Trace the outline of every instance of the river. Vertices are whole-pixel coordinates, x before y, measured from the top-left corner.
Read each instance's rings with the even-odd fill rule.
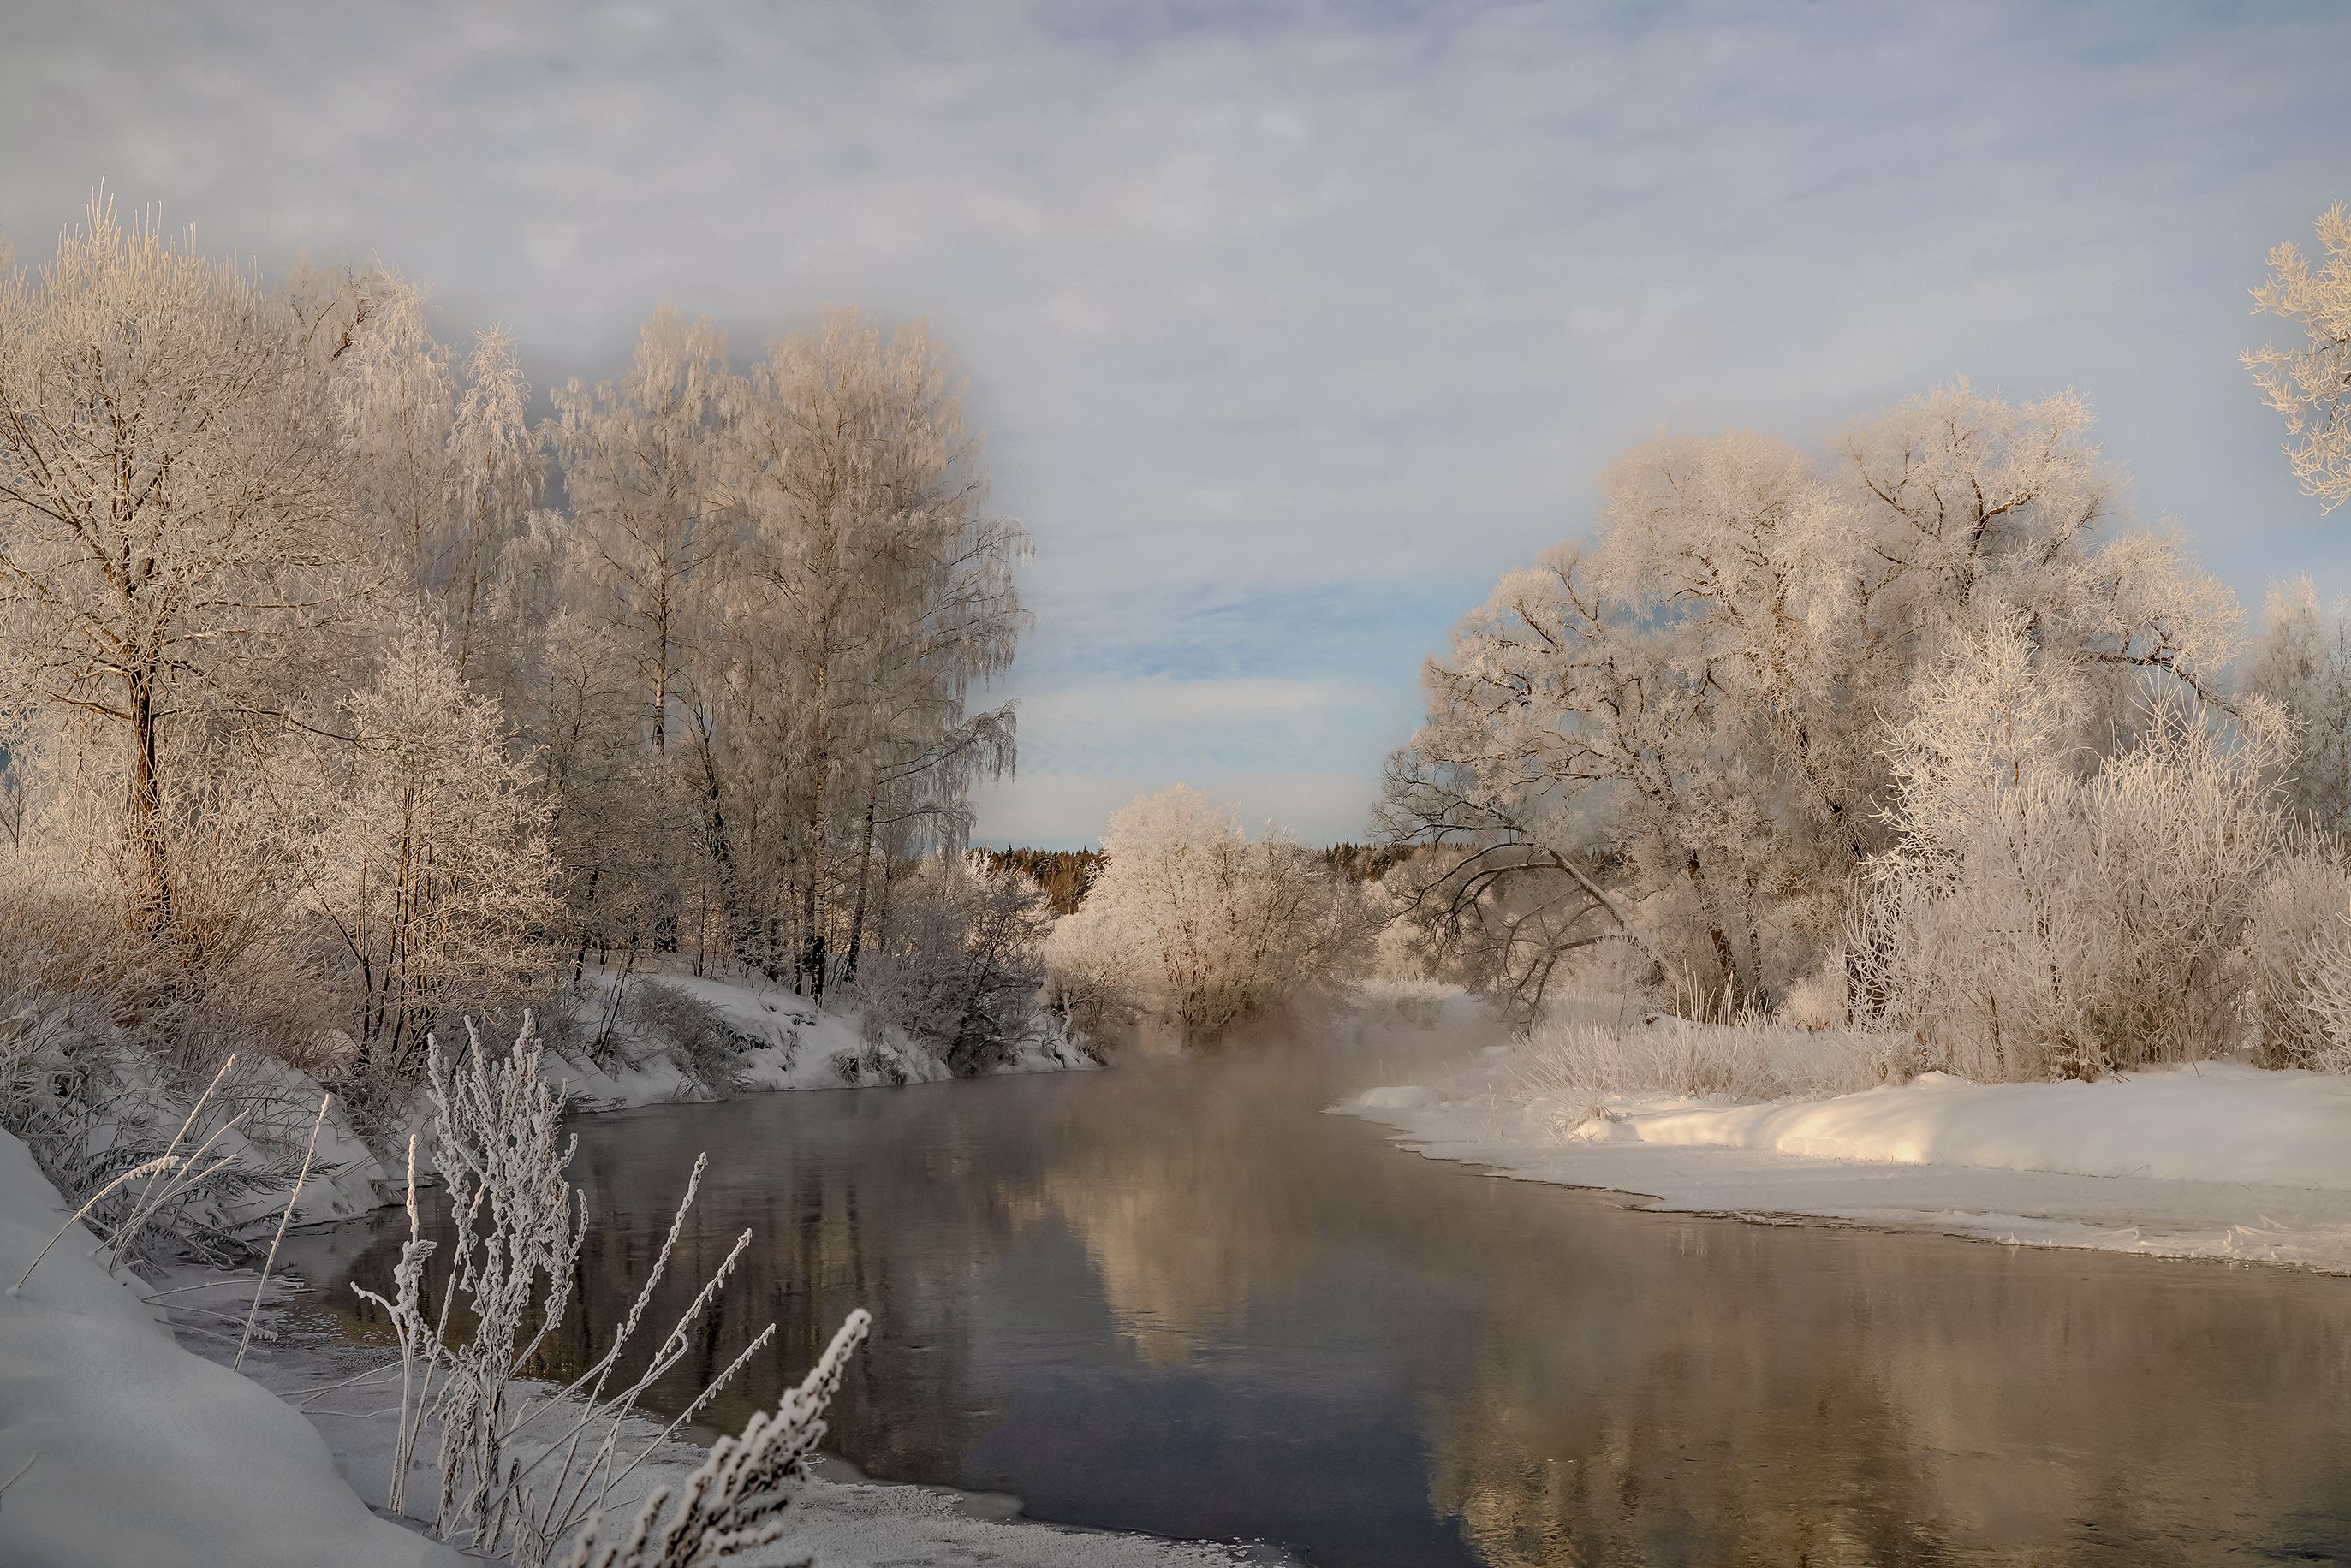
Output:
[[[705,1424],[732,1430],[799,1373],[852,1304],[870,1307],[878,1326],[835,1407],[831,1449],[872,1477],[1012,1494],[1033,1518],[1180,1536],[1274,1542],[1331,1568],[1402,1564],[2147,1564],[2351,1560],[2351,1280],[2257,1268],[2014,1249],[1931,1237],[1637,1212],[1622,1198],[1499,1179],[1394,1149],[1379,1127],[1321,1111],[1364,1072],[1302,1050],[1270,1061],[1221,1059],[879,1090],[788,1094],[581,1117],[575,1172],[595,1215],[578,1303],[543,1370],[560,1374],[601,1345],[662,1238],[697,1151],[712,1160],[665,1301],[680,1302],[744,1227],[757,1241],[685,1373],[655,1392],[670,1410],[771,1320],[784,1346],[719,1398]],[[295,1262],[358,1336],[377,1334],[347,1283],[387,1279],[400,1233],[389,1226],[288,1243]]]

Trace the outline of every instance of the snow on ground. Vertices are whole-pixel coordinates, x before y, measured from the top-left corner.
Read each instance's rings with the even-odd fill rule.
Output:
[[[951,1075],[934,1055],[901,1038],[867,1041],[853,1006],[817,1012],[808,999],[756,976],[739,981],[681,974],[655,974],[633,978],[631,986],[667,986],[713,1009],[733,1032],[754,1043],[738,1074],[741,1092],[829,1089],[940,1081]],[[548,1075],[568,1090],[577,1109],[595,1110],[714,1097],[708,1087],[694,1083],[663,1046],[623,1028],[612,1060],[595,1062],[578,1050],[548,1055]],[[1054,1071],[1094,1065],[1077,1053],[1043,1044],[1030,1047],[1006,1072]],[[591,995],[609,994],[610,977],[590,977]]]
[[[1615,1099],[1600,1114],[1521,1087],[1508,1047],[1489,1047],[1475,1066],[1432,1084],[1382,1086],[1332,1108],[1395,1127],[1401,1145],[1428,1157],[1476,1164],[1509,1177],[1648,1195],[1666,1210],[1838,1220],[2019,1243],[2273,1262],[2351,1272],[2351,1079],[2215,1064],[2079,1083],[1981,1085],[1931,1074],[1907,1085],[1821,1099],[1739,1105],[1677,1099]]]
[[[373,1512],[361,1496],[381,1500],[388,1474],[392,1422],[376,1415],[392,1398],[364,1386],[337,1389],[299,1410],[282,1397],[318,1389],[389,1359],[378,1351],[297,1336],[256,1342],[243,1375],[230,1369],[253,1278],[175,1271],[160,1294],[91,1259],[95,1240],[78,1224],[43,1259],[21,1294],[0,1295],[0,1553],[10,1568],[102,1564],[215,1568],[452,1568],[470,1559]],[[738,1560],[752,1568],[814,1559],[828,1568],[915,1563],[1011,1568],[1206,1568],[1278,1554],[986,1517],[967,1498],[931,1489],[821,1480],[810,1484],[789,1513],[793,1529],[778,1546]],[[69,1213],[20,1141],[0,1133],[0,1272],[13,1283]],[[632,1500],[654,1484],[676,1484],[703,1460],[701,1449],[673,1442],[637,1472]],[[429,1507],[437,1489],[428,1474],[411,1490]]]
[[[458,1555],[373,1515],[339,1477],[327,1447],[302,1417],[246,1378],[186,1353],[159,1319],[135,1280],[109,1274],[90,1255],[95,1241],[78,1224],[44,1258],[20,1293],[0,1294],[0,1481],[26,1470],[0,1494],[0,1558],[12,1564],[172,1564],[176,1568],[405,1568],[461,1562]],[[17,1139],[0,1134],[0,1272],[11,1286],[70,1212]]]
[[[819,1568],[1227,1568],[1237,1562],[1283,1563],[1291,1560],[1265,1548],[1173,1542],[1143,1535],[1071,1529],[1003,1517],[1010,1503],[931,1488],[867,1482],[841,1467],[827,1465],[828,1476],[806,1483],[787,1512],[788,1534],[773,1547],[728,1560],[749,1568],[774,1568],[812,1560]],[[297,1331],[247,1357],[246,1371],[256,1382],[301,1405],[352,1489],[373,1500],[386,1495],[394,1427],[385,1413],[396,1398],[396,1363],[391,1352]],[[675,1489],[705,1459],[705,1450],[686,1442],[666,1441],[614,1494],[610,1508],[632,1518],[640,1501],[657,1484]],[[437,1435],[426,1433],[408,1490],[411,1511],[430,1511],[438,1493],[430,1457],[437,1451]],[[650,1423],[632,1420],[621,1449],[632,1457],[660,1436]],[[539,1424],[550,1433],[563,1429],[575,1406],[560,1406]],[[205,1341],[195,1346],[204,1356],[226,1359],[233,1348]],[[515,1403],[546,1394],[543,1386],[517,1383]],[[371,1383],[349,1381],[390,1363],[390,1375]]]

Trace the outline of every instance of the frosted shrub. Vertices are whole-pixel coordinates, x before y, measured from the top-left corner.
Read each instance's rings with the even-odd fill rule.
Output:
[[[980,856],[934,859],[896,891],[888,923],[857,978],[868,1033],[893,1027],[933,1052],[955,1075],[976,1075],[1003,1066],[1041,1030],[1038,995],[1044,978],[1043,940],[1053,921],[1044,896],[1033,879],[1014,869],[995,867]]]
[[[506,1465],[508,1385],[564,1314],[586,1226],[585,1202],[564,1177],[577,1140],[564,1141],[559,1129],[563,1100],[544,1081],[540,1044],[528,1023],[510,1054],[493,1060],[468,1024],[469,1051],[454,1065],[429,1042],[428,1057],[437,1158],[456,1224],[452,1295],[464,1295],[475,1327],[467,1343],[448,1352],[449,1370],[433,1408],[442,1428],[440,1520],[444,1534],[463,1525],[476,1543],[494,1550],[501,1537],[510,1479]]]
[[[846,1357],[863,1335],[866,1314],[855,1312],[816,1373],[731,1449],[722,1443],[661,1535],[649,1533],[667,1494],[655,1492],[628,1544],[601,1542],[601,1507],[643,1459],[695,1417],[776,1334],[771,1323],[632,1459],[622,1452],[624,1428],[641,1397],[701,1342],[752,1235],[746,1230],[632,1375],[620,1375],[687,1223],[707,1161],[698,1159],[668,1232],[602,1354],[569,1386],[549,1391],[517,1381],[567,1307],[588,1222],[585,1202],[565,1176],[574,1146],[559,1135],[563,1099],[545,1084],[540,1041],[528,1022],[505,1054],[486,1053],[470,1029],[467,1054],[453,1065],[428,1045],[434,1141],[453,1216],[454,1239],[436,1307],[425,1275],[438,1245],[423,1235],[415,1180],[415,1140],[409,1143],[408,1236],[393,1271],[392,1296],[360,1291],[389,1314],[401,1351],[390,1511],[402,1513],[411,1461],[424,1433],[437,1426],[441,1440],[435,1533],[488,1557],[507,1552],[517,1568],[540,1568],[570,1541],[573,1562],[630,1564],[708,1562],[774,1536],[780,1486],[823,1433],[821,1416]],[[655,1538],[681,1555],[640,1555]],[[372,1386],[392,1373],[389,1366],[356,1381]]]
[[[2029,691],[2038,678],[2020,628],[2001,629],[1927,691],[1896,750],[1905,788],[1900,846],[1873,861],[1850,940],[1863,1014],[1916,1041],[1925,1064],[1985,1081],[2095,1076],[2111,1068],[2200,1058],[2232,1047],[2241,1023],[2245,981],[2242,940],[2282,841],[2270,769],[2283,753],[2283,727],[2266,705],[2250,702],[2242,726],[2162,707],[2148,712],[2138,738],[2085,778],[2066,746],[2064,715]]]
[[[1143,988],[1145,958],[1141,933],[1117,921],[1086,918],[1081,910],[1056,920],[1042,948],[1046,967],[1045,999],[1058,1022],[1068,1033],[1100,1043],[1126,1037],[1144,1012]]]
[[[1576,1021],[1547,1022],[1535,1030],[1515,1053],[1514,1064],[1521,1087],[1531,1094],[1559,1098],[1579,1122],[1614,1098],[1662,1095],[1759,1100],[1851,1094],[1886,1081],[1891,1070],[1881,1038],[1856,1033],[1801,1030],[1750,1023],[1717,1024],[1663,1015],[1646,1024],[1614,1025]]]
[[[592,1518],[563,1560],[562,1568],[698,1568],[776,1542],[784,1532],[782,1515],[827,1429],[824,1416],[836,1394],[847,1363],[870,1329],[870,1316],[860,1308],[851,1314],[814,1367],[785,1396],[775,1413],[756,1413],[739,1437],[721,1438],[674,1498],[668,1488],[656,1488],[645,1498],[626,1536],[607,1537],[601,1518]]]
[[[2351,933],[2339,921],[2335,929],[2304,950],[2304,973],[2300,997],[2304,1009],[2319,1022],[2322,1036],[2313,1044],[2300,1064],[2332,1073],[2351,1074]]]
[[[1046,951],[1054,993],[1064,1000],[1081,993],[1101,1009],[1155,1013],[1196,1042],[1212,1042],[1242,1021],[1297,1001],[1362,971],[1377,918],[1363,890],[1285,832],[1272,827],[1252,839],[1230,807],[1217,808],[1196,789],[1180,786],[1136,800],[1113,815],[1104,840],[1104,865],[1078,911],[1059,922]]]
[[[764,1044],[733,1026],[720,1011],[681,987],[650,978],[630,986],[622,1010],[623,1021],[644,1038],[663,1046],[678,1067],[684,1085],[694,1092],[720,1098],[738,1091],[748,1054]]]
[[[2314,836],[2283,857],[2262,884],[2249,919],[2242,946],[2248,971],[2245,1005],[2262,1064],[2274,1068],[2318,1065],[2330,1049],[2330,1023],[2351,1021],[2351,1012],[2340,1012],[2331,955],[2351,958],[2351,870],[2330,845]]]
[[[90,1214],[93,1226],[116,1231],[130,1222],[150,1187],[139,1182],[106,1189],[129,1168],[180,1156],[217,1133],[224,1160],[208,1159],[200,1178],[164,1184],[119,1250],[127,1262],[180,1253],[222,1260],[239,1250],[247,1199],[277,1183],[302,1147],[317,1090],[261,1053],[216,1053],[214,1029],[241,1018],[233,1002],[202,987],[218,976],[200,972],[186,979],[194,1001],[172,994],[168,959],[120,929],[112,909],[41,897],[0,877],[0,1128],[23,1140],[45,1176],[72,1202],[98,1196]],[[183,1067],[158,1031],[197,1036]],[[273,1033],[256,1029],[260,1043],[280,1044]],[[201,1015],[208,1000],[221,1012]]]

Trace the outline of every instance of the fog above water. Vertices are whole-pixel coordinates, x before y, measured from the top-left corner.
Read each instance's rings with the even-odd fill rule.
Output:
[[[1636,1212],[1622,1199],[1493,1179],[1393,1149],[1379,1128],[1322,1109],[1360,1087],[1426,1071],[1377,1045],[1255,1048],[1193,1061],[1135,1061],[1107,1072],[757,1098],[583,1118],[576,1170],[595,1215],[580,1300],[546,1369],[576,1368],[605,1339],[664,1232],[698,1151],[712,1164],[663,1302],[674,1310],[745,1226],[756,1240],[708,1336],[655,1402],[673,1409],[771,1319],[783,1343],[716,1401],[707,1424],[730,1430],[796,1377],[852,1304],[872,1308],[878,1327],[835,1411],[833,1449],[872,1476],[1016,1493],[1034,1517],[1181,1535],[1278,1541],[1328,1564],[2194,1563],[2351,1553],[2351,1281],[2272,1271]],[[340,1312],[352,1279],[387,1275],[397,1244],[392,1229],[308,1239],[299,1266]]]

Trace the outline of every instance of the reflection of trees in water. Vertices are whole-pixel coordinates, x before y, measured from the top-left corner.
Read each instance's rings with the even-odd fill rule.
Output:
[[[1228,1368],[1260,1402],[1301,1346],[1364,1366],[1364,1393],[1318,1385],[1301,1409],[1418,1410],[1426,1470],[1400,1473],[1488,1563],[2151,1563],[2213,1558],[2232,1539],[2325,1553],[2343,1546],[2342,1498],[2351,1488],[2351,1281],[1994,1248],[1937,1239],[1761,1227],[1625,1211],[1608,1199],[1491,1179],[1393,1152],[1377,1128],[1314,1112],[1329,1096],[1285,1069],[1239,1063],[1121,1070],[1081,1082],[990,1081],[915,1090],[792,1096],[585,1122],[578,1170],[597,1217],[578,1305],[546,1368],[558,1376],[600,1349],[656,1249],[698,1147],[715,1155],[696,1215],[655,1309],[674,1314],[744,1226],[756,1240],[719,1317],[654,1405],[670,1409],[771,1319],[782,1341],[705,1419],[732,1428],[805,1367],[851,1305],[874,1307],[879,1329],[836,1409],[834,1449],[881,1476],[951,1480],[1014,1398],[1029,1356],[1126,1356],[1148,1368]],[[386,1276],[397,1242],[388,1228],[347,1274]],[[312,1243],[311,1277],[336,1267],[333,1241]],[[327,1300],[356,1323],[347,1283]]]
[[[2341,1500],[2351,1480],[2351,1283],[2255,1270],[2001,1249],[1937,1238],[1742,1224],[1630,1212],[1604,1199],[1497,1181],[1364,1147],[1370,1128],[1295,1113],[1280,1078],[1261,1075],[1245,1089],[1103,1119],[1116,1133],[1063,1147],[1044,1179],[1051,1205],[1081,1238],[1119,1327],[1154,1365],[1169,1365],[1260,1318],[1342,1312],[1357,1261],[1375,1257],[1391,1325],[1420,1383],[1432,1501],[1488,1563],[1910,1563],[2197,1560],[2235,1541],[2267,1540],[2290,1552],[2314,1528],[2339,1544]]]
[[[623,1371],[641,1366],[744,1228],[754,1241],[680,1366],[648,1391],[646,1408],[674,1415],[769,1322],[778,1324],[777,1349],[758,1355],[697,1419],[706,1430],[738,1430],[755,1409],[769,1407],[819,1355],[852,1306],[875,1308],[876,1333],[852,1366],[831,1413],[832,1447],[879,1476],[929,1479],[948,1474],[993,1413],[967,1397],[968,1278],[937,1271],[930,1249],[942,1232],[980,1237],[987,1251],[1007,1250],[1019,1233],[1014,1192],[1034,1211],[1037,1177],[990,1158],[985,1179],[974,1168],[956,1097],[852,1094],[810,1096],[806,1106],[746,1102],[695,1107],[689,1121],[664,1114],[586,1120],[571,1175],[588,1195],[591,1224],[567,1319],[530,1367],[532,1375],[567,1382],[605,1350],[660,1249],[698,1152],[708,1148],[712,1165]],[[353,1337],[373,1337],[377,1314],[350,1287],[388,1280],[404,1227],[387,1223],[375,1231],[309,1238],[294,1266],[320,1288],[317,1299]],[[428,1272],[433,1300],[443,1276]]]
[[[1625,1213],[1608,1222],[1678,1229],[1689,1245],[1606,1247],[1599,1266],[1499,1271],[1467,1380],[1424,1397],[1435,1465],[1431,1494],[1490,1563],[2109,1562],[2208,1561],[2236,1542],[2305,1547],[2296,1532],[2335,1531],[2347,1475],[2345,1415],[2351,1291],[2326,1282],[2194,1265],[2007,1251],[1924,1238],[1766,1229]]]
[[[1207,1070],[1196,1066],[1138,1070],[1119,1087],[1114,1113],[1065,1139],[1044,1177],[1042,1197],[1084,1247],[1115,1328],[1148,1366],[1178,1366],[1201,1349],[1238,1334],[1252,1303],[1291,1295],[1317,1267],[1330,1208],[1311,1162],[1302,1169],[1294,1140],[1269,1127],[1268,1107],[1259,1097],[1228,1093],[1184,1097],[1177,1111],[1149,1092]]]

